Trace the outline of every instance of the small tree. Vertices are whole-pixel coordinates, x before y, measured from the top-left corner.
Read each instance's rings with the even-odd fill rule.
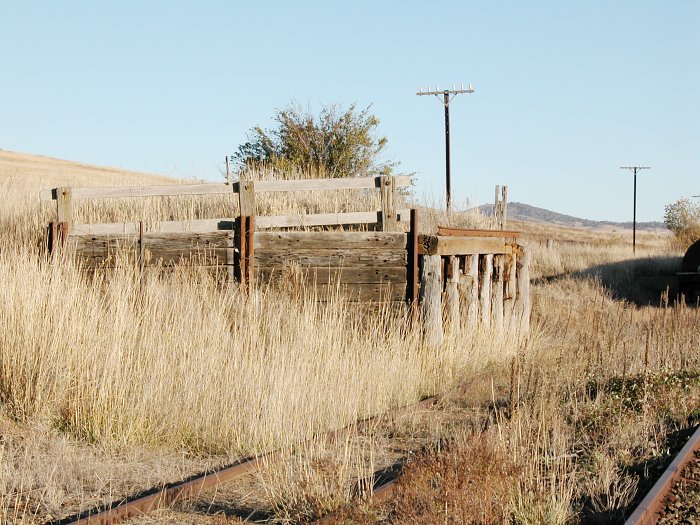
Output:
[[[700,204],[691,202],[689,199],[681,198],[675,202],[665,206],[665,210],[664,221],[668,229],[673,232],[681,248],[685,249],[691,244],[700,238]]]
[[[272,130],[263,130],[259,125],[249,130],[247,142],[239,146],[234,158],[243,176],[247,170],[263,167],[271,168],[282,178],[287,173],[301,170],[314,177],[347,177],[391,174],[397,164],[379,159],[387,144],[387,137],[376,137],[375,132],[380,120],[369,113],[369,107],[359,112],[354,104],[341,111],[338,105],[323,106],[318,117],[301,109],[296,103],[285,109],[279,110],[273,118],[277,125]]]

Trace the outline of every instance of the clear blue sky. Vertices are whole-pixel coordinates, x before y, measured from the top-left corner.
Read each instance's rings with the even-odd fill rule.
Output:
[[[639,179],[638,220],[661,220],[665,203],[700,192],[700,1],[615,1],[383,2],[4,2],[0,16],[0,148],[185,177],[218,178],[225,154],[233,153],[253,125],[269,126],[274,111],[294,100],[314,108],[323,103],[370,105],[381,122],[380,132],[389,138],[388,158],[401,162],[401,170],[417,174],[418,192],[441,196],[444,185],[443,109],[437,99],[414,95],[420,85],[472,83],[477,93],[458,96],[451,105],[453,186],[455,201],[491,202],[494,184],[508,184],[511,199],[590,219],[630,220],[632,211],[632,175],[617,168],[626,162],[652,165]]]

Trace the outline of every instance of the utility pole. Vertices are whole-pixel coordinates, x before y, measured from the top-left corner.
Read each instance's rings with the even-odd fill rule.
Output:
[[[620,166],[620,169],[627,169],[632,170],[634,174],[633,213],[633,254],[636,254],[636,205],[637,183],[637,170],[651,169],[649,166]]]
[[[437,85],[434,91],[429,85],[427,91],[423,91],[421,86],[417,96],[431,95],[435,95],[439,100],[441,96],[444,107],[445,117],[445,140],[446,162],[446,207],[448,212],[451,211],[451,189],[450,166],[450,148],[449,125],[449,104],[457,94],[467,93],[469,94],[475,92],[470,83],[466,90],[463,85],[458,90],[454,85],[452,90],[446,89],[441,91]]]

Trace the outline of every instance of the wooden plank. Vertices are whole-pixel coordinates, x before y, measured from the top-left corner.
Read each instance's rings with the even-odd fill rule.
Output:
[[[252,181],[239,181],[239,216],[253,216],[256,214],[255,197],[255,183]]]
[[[247,253],[246,231],[247,229],[247,216],[240,216],[238,237],[239,257],[238,263],[239,271],[239,282],[244,289],[246,289],[246,282],[248,275],[246,265],[248,260]]]
[[[198,252],[184,252],[180,250],[171,250],[165,249],[153,250],[146,244],[143,261],[145,267],[157,265],[176,265],[180,264],[201,265],[226,265],[228,260],[226,247]],[[131,249],[118,251],[96,250],[86,250],[77,252],[73,255],[78,261],[82,261],[83,265],[87,267],[92,267],[106,265],[113,265],[120,260],[129,259],[139,265],[139,253],[138,246],[136,243]]]
[[[489,329],[491,322],[491,283],[493,271],[493,254],[480,255],[479,301],[479,309],[481,326],[485,329]]]
[[[459,285],[459,262],[456,256],[450,256],[447,268],[445,291],[446,313],[448,327],[454,335],[458,335],[460,331],[460,319],[459,296],[458,283]]]
[[[291,252],[301,249],[309,250],[314,249],[342,249],[389,250],[405,250],[407,234],[402,233],[370,232],[357,232],[317,231],[312,232],[257,232],[255,238],[255,248],[259,250],[287,250]]]
[[[226,262],[226,281],[229,286],[235,282],[235,272],[234,268],[235,262],[235,250],[234,246],[235,238],[235,234],[232,232],[228,232],[227,235]]]
[[[402,301],[405,296],[406,290],[405,284],[334,284],[328,285],[324,284],[307,288],[307,293],[312,297],[319,301],[328,301],[339,296],[353,302],[371,302]]]
[[[382,207],[381,218],[382,230],[386,232],[391,232],[396,231],[398,227],[396,213],[396,204],[395,179],[392,175],[381,176],[381,199]]]
[[[491,311],[494,328],[499,332],[503,330],[504,312],[503,306],[504,288],[504,255],[495,255],[493,265],[492,288],[492,294]]]
[[[236,187],[223,183],[209,183],[205,184],[183,184],[103,187],[94,187],[72,188],[74,200],[105,198],[140,197],[165,196],[192,195],[221,194],[228,194],[238,191]],[[47,190],[40,193],[41,201],[56,199],[55,190]]]
[[[285,228],[306,227],[330,225],[343,225],[366,224],[376,223],[381,221],[381,211],[372,211],[368,212],[358,212],[326,213],[301,215],[261,216],[257,218],[258,229],[277,228]],[[409,221],[410,210],[406,209],[400,209],[397,214],[397,220],[402,221]]]
[[[239,189],[236,182],[232,185],[227,183],[207,183],[203,184],[183,184],[107,187],[97,187],[73,188],[73,195],[75,199],[166,196],[220,194],[238,193]],[[279,181],[257,181],[257,191],[262,192],[322,191],[328,190],[380,188],[380,177],[348,177],[346,178],[335,178]],[[412,185],[412,178],[408,176],[397,176],[396,181],[396,187],[407,187]],[[45,190],[40,193],[40,200],[45,201],[56,198],[52,190]]]
[[[519,238],[523,233],[519,231],[509,230],[494,230],[472,229],[455,228],[438,226],[438,236],[476,237],[516,238]]]
[[[255,281],[255,248],[254,244],[255,230],[255,215],[247,217],[245,242],[246,246],[246,255],[247,259],[246,264],[246,281],[248,288],[248,292],[252,291],[252,287]]]
[[[161,221],[149,226],[149,232],[172,233],[184,232],[195,233],[203,233],[221,231],[230,231],[235,229],[237,218],[222,218],[218,219],[200,219],[185,221]],[[80,224],[74,226],[71,230],[71,236],[110,235],[130,234],[133,235],[138,235],[139,221],[134,222],[114,223]]]
[[[377,266],[405,266],[407,261],[406,250],[396,251],[385,251],[379,250],[373,251],[353,249],[324,249],[304,250],[300,249],[292,253],[282,250],[277,251],[257,250],[256,255],[256,264],[263,266],[280,266],[287,262],[297,263],[303,266],[336,267]]]
[[[426,255],[458,255],[481,254],[495,254],[512,253],[512,246],[503,239],[497,238],[467,237],[460,237],[421,235],[419,242],[419,253]]]
[[[153,250],[162,248],[185,251],[192,250],[201,250],[211,248],[224,248],[229,246],[230,240],[229,232],[225,231],[201,233],[181,232],[169,233],[146,231],[143,235],[144,242]],[[70,235],[68,241],[70,247],[76,251],[105,249],[116,250],[138,243],[139,237],[137,233],[133,235]]]
[[[441,297],[442,293],[441,286],[441,257],[436,255],[423,256],[421,278],[420,297],[424,334],[424,340],[426,345],[434,347],[442,343],[443,336],[443,331],[441,305]]]
[[[351,283],[360,284],[371,284],[390,283],[405,284],[407,280],[407,271],[405,266],[357,267],[349,267],[335,268],[323,267],[273,266],[261,266],[256,260],[256,278],[266,280],[284,278],[293,275],[305,282],[321,284],[338,283],[347,284]]]

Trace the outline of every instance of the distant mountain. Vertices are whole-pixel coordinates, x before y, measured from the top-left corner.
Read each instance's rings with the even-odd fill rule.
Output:
[[[597,221],[579,218],[559,213],[522,203],[513,202],[508,204],[508,220],[528,222],[534,222],[558,225],[569,227],[580,227],[604,230],[619,229],[632,229],[632,222]],[[666,226],[663,222],[655,221],[650,222],[637,222],[637,230],[666,230]],[[478,207],[485,214],[493,214],[494,204],[488,204]]]

